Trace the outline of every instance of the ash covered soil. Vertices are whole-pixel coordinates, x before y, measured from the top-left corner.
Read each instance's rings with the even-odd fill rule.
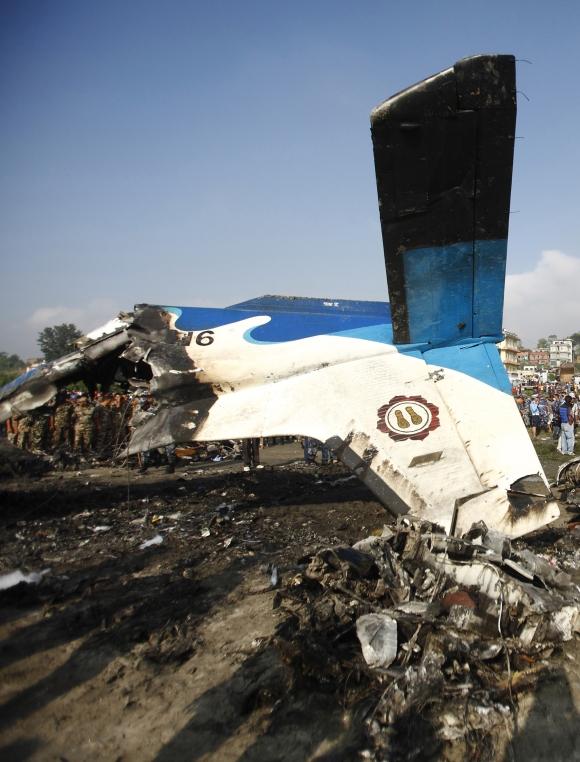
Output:
[[[327,615],[304,591],[303,569],[315,553],[331,546],[348,545],[381,530],[389,517],[367,489],[340,465],[313,467],[302,464],[296,444],[263,449],[264,469],[245,474],[240,463],[180,466],[174,475],[153,467],[145,476],[123,468],[87,467],[79,471],[52,472],[36,478],[21,476],[0,482],[0,574],[16,569],[45,573],[39,585],[25,584],[0,592],[0,760],[262,760],[354,760],[372,756],[369,722],[385,686],[365,664],[349,610],[356,602],[358,615],[374,608],[352,598],[353,588],[332,590],[333,610]],[[460,743],[435,744],[422,710],[402,725],[388,755],[394,759],[580,759],[578,711],[580,704],[580,650],[576,640],[513,665],[522,686],[508,697],[498,687],[493,696],[511,708],[502,744],[475,730]],[[531,538],[529,547],[546,551],[570,539],[566,512],[560,524]],[[426,699],[430,712],[446,712],[440,696]],[[504,665],[498,665],[498,685]]]

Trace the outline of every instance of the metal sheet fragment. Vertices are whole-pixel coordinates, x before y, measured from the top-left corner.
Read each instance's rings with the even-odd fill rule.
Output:
[[[363,656],[368,665],[373,668],[386,668],[395,660],[397,653],[397,625],[395,620],[385,614],[369,614],[360,617],[356,623],[357,636],[361,644]]]

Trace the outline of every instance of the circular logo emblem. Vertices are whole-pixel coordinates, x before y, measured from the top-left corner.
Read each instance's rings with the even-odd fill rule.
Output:
[[[427,402],[422,396],[395,396],[377,411],[378,418],[377,429],[387,434],[396,441],[402,441],[408,439],[421,440],[427,437],[429,433],[440,425],[438,416],[439,410],[434,404]]]

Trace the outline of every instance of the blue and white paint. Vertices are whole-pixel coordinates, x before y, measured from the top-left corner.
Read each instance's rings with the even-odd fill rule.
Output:
[[[295,434],[306,434],[331,443],[347,443],[346,461],[359,457],[358,475],[396,512],[411,512],[458,531],[468,529],[472,522],[480,519],[511,536],[518,536],[558,516],[556,504],[546,499],[542,508],[518,516],[509,502],[509,489],[519,480],[533,474],[549,495],[541,467],[511,395],[509,383],[493,338],[461,340],[441,347],[426,342],[398,347],[388,341],[391,335],[388,305],[356,302],[351,311],[347,302],[309,299],[305,313],[293,308],[259,311],[259,300],[253,300],[251,309],[203,310],[167,307],[174,329],[190,336],[187,351],[196,370],[196,380],[214,389],[217,397],[204,421],[196,422],[195,411],[184,425],[188,438],[205,440]],[[395,441],[377,428],[377,411],[395,397],[423,399],[438,409],[438,426],[422,440]],[[211,344],[196,342],[210,330]]]

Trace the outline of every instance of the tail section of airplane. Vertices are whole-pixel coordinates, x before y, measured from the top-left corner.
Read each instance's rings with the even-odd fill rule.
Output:
[[[388,305],[352,306],[336,300],[320,300],[320,311],[277,298],[278,309],[263,308],[214,310],[141,305],[113,332],[95,337],[71,356],[48,365],[0,391],[0,417],[17,416],[47,402],[58,387],[74,379],[98,379],[99,368],[106,368],[108,374],[148,388],[159,404],[158,412],[135,430],[126,452],[134,453],[177,442],[304,434],[325,441],[394,514],[411,513],[461,534],[478,519],[514,538],[541,526],[559,515],[536,455],[511,396],[498,388],[499,365],[495,346],[480,341],[430,349],[405,347],[405,351],[390,342],[391,330]]]
[[[371,112],[371,125],[382,231],[395,343],[402,344],[425,342],[440,343],[477,337],[501,337],[503,301],[516,109],[515,58],[509,55],[480,55],[461,60],[452,67],[394,95]]]
[[[434,348],[405,346],[405,351],[390,342],[391,330],[388,305],[343,302],[339,300],[299,300],[282,297],[266,297],[223,310],[141,307],[134,316],[138,332],[128,329],[133,343],[125,357],[146,357],[153,368],[152,390],[162,402],[173,383],[173,405],[163,404],[160,413],[134,433],[130,453],[184,439],[211,440],[303,434],[325,441],[394,514],[410,513],[442,525],[447,531],[464,532],[480,519],[513,538],[537,528],[559,516],[538,460],[511,394],[501,389],[505,373],[494,344],[478,340]],[[157,313],[173,338],[166,337],[161,347],[150,348],[148,335],[158,320]],[[163,370],[157,356],[169,342],[182,357],[174,357],[170,369]]]
[[[549,523],[559,512],[515,403],[495,342],[500,340],[515,119],[515,64],[512,56],[474,56],[392,97],[372,112],[371,120],[390,304],[265,296],[221,310],[141,305],[116,324],[90,335],[78,352],[46,366],[0,390],[0,420],[46,403],[60,386],[78,377],[105,384],[115,377],[147,387],[160,405],[157,414],[135,430],[126,452],[133,453],[176,442],[304,434],[326,442],[394,514],[411,513],[459,534],[480,520],[514,538]]]

